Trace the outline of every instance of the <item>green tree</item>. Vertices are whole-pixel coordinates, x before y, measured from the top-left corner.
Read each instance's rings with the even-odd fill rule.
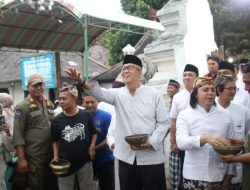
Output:
[[[122,60],[123,57],[121,49],[124,47],[128,44],[130,44],[133,46],[137,43],[142,36],[141,34],[129,33],[127,32],[110,30],[105,33],[99,40],[100,43],[109,50],[110,55],[109,58],[109,63],[112,65]],[[141,18],[150,19],[150,16],[151,10],[158,10],[162,8],[168,1],[169,0],[121,0],[121,2],[124,12],[127,14],[140,17]],[[143,32],[143,29],[139,29],[139,31],[138,31],[138,27],[130,26],[129,30],[136,30],[137,32]]]
[[[123,56],[122,51],[123,47],[124,47],[129,43],[133,46],[138,42],[141,36],[141,35],[130,33],[119,31],[109,30],[111,31],[108,31],[101,37],[99,41],[102,45],[108,49],[110,54],[108,58],[109,64],[112,65],[116,64],[117,63],[122,60]]]
[[[218,46],[224,45],[225,49],[232,55],[242,54],[250,58],[250,0],[209,0],[211,10],[213,17],[214,22],[215,40]],[[121,49],[129,43],[133,46],[136,44],[142,35],[130,33],[111,30],[113,31],[107,31],[100,39],[101,44],[109,50],[110,54],[109,60],[110,64],[114,64],[122,60],[122,54]],[[150,13],[152,9],[158,10],[162,8],[169,0],[121,0],[122,7],[125,13],[147,19],[150,19]],[[132,30],[138,27],[130,27],[131,31]]]
[[[218,45],[224,45],[225,50],[229,51],[231,55],[238,55],[240,54],[247,55],[247,51],[249,54],[250,48],[250,24],[249,19],[250,21],[250,1],[244,0],[209,0],[210,5],[212,14],[213,15],[215,35],[215,39]]]

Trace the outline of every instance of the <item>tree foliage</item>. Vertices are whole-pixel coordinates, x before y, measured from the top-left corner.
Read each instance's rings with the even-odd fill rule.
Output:
[[[232,55],[237,55],[241,54],[247,56],[250,50],[250,21],[249,23],[250,17],[250,1],[246,0],[209,0],[210,6],[214,21],[215,39],[218,45],[224,45],[225,49]]]
[[[133,46],[137,43],[142,36],[141,34],[129,33],[127,32],[110,30],[105,33],[99,40],[102,45],[108,49],[110,54],[109,59],[109,63],[112,65],[122,60],[123,55],[122,54],[122,48],[126,46],[127,44],[131,44]],[[140,17],[141,18],[150,19],[150,14],[152,9],[158,10],[165,5],[168,1],[169,0],[121,0],[121,2],[124,12],[127,14]],[[137,27],[132,26],[131,25],[130,30],[136,30],[139,28]]]
[[[214,22],[215,40],[218,46],[223,45],[226,50],[232,55],[242,54],[246,56],[250,57],[250,0],[208,0],[209,2]],[[119,31],[110,30],[105,33],[100,39],[101,44],[108,49],[110,53],[109,62],[110,64],[114,64],[122,60],[122,48],[129,43],[133,46],[136,44],[141,37],[141,35]],[[150,13],[152,9],[158,10],[162,8],[169,0],[121,0],[122,7],[125,13],[147,19],[151,19],[150,17]],[[137,28],[131,26],[131,30]]]
[[[111,31],[108,31],[101,37],[100,42],[103,46],[109,50],[109,54],[108,60],[110,65],[113,65],[117,63],[122,60],[123,57],[122,50],[128,43],[132,45],[133,46],[138,42],[141,36],[141,35],[119,31],[109,30]]]

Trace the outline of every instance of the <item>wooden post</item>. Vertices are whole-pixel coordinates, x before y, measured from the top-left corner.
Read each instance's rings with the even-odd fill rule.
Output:
[[[89,77],[88,68],[89,70],[88,65],[88,17],[86,14],[84,17],[84,41],[85,53],[84,51],[85,57],[84,56],[85,60],[85,80],[88,81]]]
[[[219,48],[219,55],[220,55],[222,60],[225,60],[225,54],[224,45],[221,45]]]
[[[57,88],[55,89],[56,91],[55,93],[56,95],[57,100],[59,96],[59,89],[60,89],[62,85],[61,76],[61,72],[60,57],[60,52],[55,52],[55,60],[56,74]]]

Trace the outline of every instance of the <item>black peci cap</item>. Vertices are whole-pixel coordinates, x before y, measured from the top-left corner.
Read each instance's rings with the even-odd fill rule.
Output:
[[[233,71],[235,73],[234,65],[233,64],[226,61],[221,61],[219,64],[218,70],[225,69]]]
[[[170,85],[174,86],[179,89],[180,87],[180,86],[179,82],[176,81],[172,79],[170,79],[168,85]]]
[[[123,65],[131,63],[132,64],[134,64],[140,67],[141,69],[142,67],[142,62],[141,61],[137,56],[133,55],[125,55],[123,63]]]
[[[197,76],[199,76],[199,72],[197,67],[191,64],[186,64],[184,71],[184,72],[189,71],[196,73]]]

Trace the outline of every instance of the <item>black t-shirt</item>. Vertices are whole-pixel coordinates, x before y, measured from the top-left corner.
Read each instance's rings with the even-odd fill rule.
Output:
[[[72,163],[69,172],[65,176],[71,175],[81,168],[85,163],[90,161],[90,159],[88,151],[91,140],[91,135],[96,134],[96,128],[94,127],[93,120],[91,114],[87,111],[80,109],[78,113],[74,116],[67,116],[62,112],[52,120],[51,129],[52,141],[59,141],[59,158],[68,160]]]

